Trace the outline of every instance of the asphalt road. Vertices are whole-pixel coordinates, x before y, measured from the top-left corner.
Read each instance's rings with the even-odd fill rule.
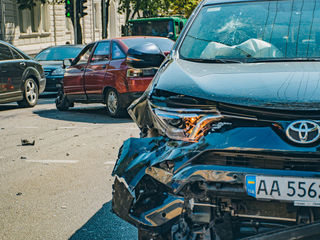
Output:
[[[114,119],[107,116],[103,105],[88,105],[76,104],[74,108],[64,112],[57,111],[54,104],[54,99],[49,96],[40,99],[37,107],[21,109],[15,104],[0,105],[0,227],[0,239],[70,239],[74,240],[83,239],[137,239],[137,232],[135,228],[120,219],[110,212],[111,204],[113,179],[111,175],[112,169],[117,157],[118,150],[124,140],[130,137],[138,137],[139,131],[130,118]],[[23,146],[21,140],[35,141],[34,146]]]

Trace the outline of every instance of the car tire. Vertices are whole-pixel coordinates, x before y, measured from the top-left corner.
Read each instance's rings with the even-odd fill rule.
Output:
[[[109,89],[106,95],[105,100],[107,111],[110,117],[119,117],[123,116],[124,112],[124,109],[121,108],[121,101],[118,94],[116,90],[112,89]]]
[[[70,104],[66,96],[63,92],[64,91],[60,90],[57,95],[57,97],[55,101],[56,105],[56,108],[60,111],[65,111],[69,109],[69,107],[73,106],[73,104]]]
[[[23,95],[23,100],[17,102],[20,107],[34,107],[37,103],[39,95],[38,85],[37,84],[33,78],[27,78],[24,84]]]

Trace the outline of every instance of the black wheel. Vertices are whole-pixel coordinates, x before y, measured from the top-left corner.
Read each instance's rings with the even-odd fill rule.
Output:
[[[24,86],[23,95],[23,100],[17,102],[20,107],[34,107],[37,103],[39,95],[38,85],[37,84],[34,79],[30,78],[28,78],[25,82]]]
[[[58,91],[57,97],[55,101],[56,105],[56,108],[60,111],[65,111],[69,109],[69,107],[73,106],[73,104],[70,104],[66,96],[61,89],[60,91],[59,89],[59,93]]]
[[[113,89],[109,89],[106,95],[106,105],[108,114],[112,117],[119,117],[123,115],[124,114],[124,110],[120,107],[121,105],[120,99],[118,93]]]

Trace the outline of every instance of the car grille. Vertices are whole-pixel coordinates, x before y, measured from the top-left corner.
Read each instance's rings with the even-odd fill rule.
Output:
[[[320,171],[320,156],[296,154],[297,155],[283,154],[269,154],[264,153],[240,152],[231,152],[227,151],[225,152],[219,151],[209,151],[205,152],[192,161],[193,164],[199,164],[218,165],[225,166],[244,167],[255,168],[272,169],[285,170],[308,171],[316,172]]]

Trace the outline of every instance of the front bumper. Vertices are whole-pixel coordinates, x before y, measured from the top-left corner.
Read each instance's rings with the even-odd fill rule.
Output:
[[[41,78],[39,81],[39,94],[43,92],[45,90],[46,86],[47,83],[46,78]]]
[[[58,86],[63,80],[63,76],[54,76],[56,77],[51,76],[47,76],[46,78],[46,82],[45,91],[50,92],[57,92],[59,88]]]
[[[241,146],[237,146],[233,140],[242,136],[246,130],[242,128],[243,132],[224,133],[211,134],[196,143],[190,143],[179,141],[173,141],[163,137],[135,139],[129,139],[124,144],[113,172],[116,177],[114,186],[113,209],[116,214],[125,220],[139,227],[154,229],[165,231],[183,215],[188,213],[188,209],[203,208],[200,212],[192,215],[195,221],[206,222],[210,221],[208,214],[202,212],[205,207],[212,208],[231,213],[232,217],[238,221],[265,221],[274,223],[293,224],[297,223],[300,215],[301,207],[297,206],[291,201],[278,201],[258,200],[247,194],[245,180],[247,175],[320,179],[320,172],[312,170],[308,163],[317,169],[320,163],[320,154],[313,148],[302,148],[294,147],[288,144],[278,145],[278,149],[270,149],[278,141],[264,142],[250,139],[246,142],[242,140]],[[287,160],[291,164],[301,164],[301,158],[306,163],[301,170],[284,170],[283,166]],[[314,208],[314,216],[318,216],[319,208]],[[268,157],[275,164],[268,167]],[[261,135],[264,139],[267,135]],[[260,159],[264,161],[254,161]],[[294,169],[299,169],[296,165]]]

